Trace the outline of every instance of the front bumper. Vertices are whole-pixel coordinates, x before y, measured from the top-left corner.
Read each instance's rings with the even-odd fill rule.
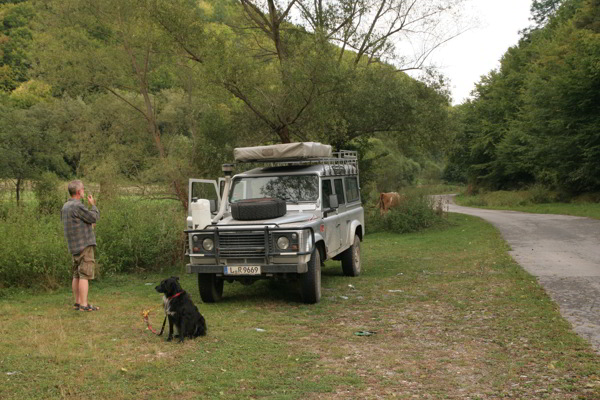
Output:
[[[296,264],[267,264],[259,265],[261,268],[261,276],[289,273],[307,273],[308,268],[306,263],[298,263]],[[187,263],[186,268],[187,273],[210,274],[216,274],[225,276],[224,272],[226,266],[222,265],[210,265],[188,264]],[[231,275],[232,278],[242,276],[244,275]],[[246,276],[252,276],[251,274]]]
[[[277,226],[267,226],[253,227],[245,225],[228,225],[226,229],[219,226],[212,226],[207,229],[199,230],[186,230],[188,237],[186,255],[190,257],[190,261],[186,267],[187,273],[208,274],[216,274],[234,278],[240,276],[257,276],[267,277],[277,274],[304,273],[308,271],[307,264],[315,247],[315,236],[312,228],[281,228]],[[298,233],[298,249],[291,251],[278,250],[275,245],[275,236],[288,233]],[[260,275],[225,275],[227,266],[259,266],[261,270]],[[203,250],[200,245],[192,246],[192,235],[199,235],[198,243],[204,236],[212,239],[214,243],[214,250],[209,252]]]

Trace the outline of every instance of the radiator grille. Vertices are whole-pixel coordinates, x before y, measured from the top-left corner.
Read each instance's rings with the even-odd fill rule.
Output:
[[[244,257],[264,257],[266,252],[265,247],[265,235],[261,232],[256,233],[241,233],[231,234],[219,233],[219,257],[225,257],[237,258]]]

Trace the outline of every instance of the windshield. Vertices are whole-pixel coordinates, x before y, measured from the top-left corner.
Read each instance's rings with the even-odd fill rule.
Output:
[[[288,202],[314,202],[319,198],[318,175],[295,175],[291,176],[272,176],[246,177],[234,178],[230,198],[231,203],[246,199],[267,198],[277,198],[285,200]]]

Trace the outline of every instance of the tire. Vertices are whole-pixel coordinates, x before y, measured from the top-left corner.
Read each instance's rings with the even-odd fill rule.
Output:
[[[306,273],[300,274],[300,281],[302,301],[307,304],[314,304],[319,302],[321,297],[321,263],[319,250],[315,247],[310,260],[308,263],[308,270]]]
[[[198,283],[200,295],[203,302],[208,303],[214,303],[220,301],[222,298],[223,292],[224,280],[216,277],[216,274],[198,274]]]
[[[231,204],[232,217],[237,220],[245,221],[271,219],[280,217],[286,214],[287,210],[285,201],[277,198],[265,198],[263,199],[254,199],[242,200]]]
[[[361,271],[360,243],[360,238],[355,234],[353,244],[349,248],[342,253],[341,260],[342,268],[344,275],[349,276],[355,277],[360,275]]]

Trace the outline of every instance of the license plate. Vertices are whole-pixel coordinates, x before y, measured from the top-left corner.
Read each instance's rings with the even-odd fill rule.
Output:
[[[261,273],[261,267],[259,266],[226,266],[224,272],[225,275],[260,275]]]

